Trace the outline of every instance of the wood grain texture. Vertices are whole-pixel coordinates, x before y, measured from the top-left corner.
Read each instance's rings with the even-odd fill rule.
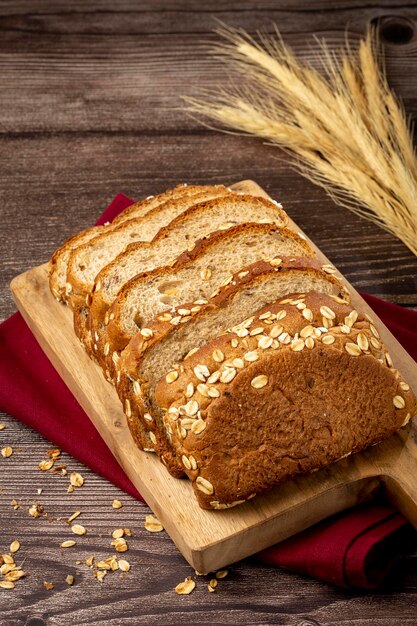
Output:
[[[116,391],[105,381],[100,367],[89,359],[75,336],[71,311],[54,299],[49,288],[46,264],[15,277],[10,286],[19,309],[45,353],[82,407],[128,476],[161,521],[180,551],[193,568],[204,574],[217,570],[270,546],[333,514],[368,499],[378,488],[381,480],[386,485],[387,495],[394,500],[412,523],[417,527],[417,490],[411,477],[417,475],[417,459],[416,430],[414,426],[364,455],[356,455],[322,471],[290,482],[229,511],[215,512],[200,509],[193,495],[190,481],[175,480],[154,455],[139,451],[134,444]],[[354,289],[346,282],[355,308],[371,315],[396,367],[417,394],[417,365]],[[254,181],[242,181],[230,187],[240,192],[269,197]],[[317,259],[324,265],[329,260],[316,248]],[[296,223],[290,223],[290,227],[298,231]]]
[[[370,21],[393,15],[400,25],[411,24],[412,36],[407,42],[397,35],[384,45],[389,79],[414,119],[417,112],[417,38],[415,1],[310,0],[302,4],[295,0],[194,1],[80,0],[3,0],[0,4],[0,61],[2,69],[2,89],[0,93],[0,179],[1,183],[0,318],[5,318],[15,310],[7,285],[15,275],[46,260],[53,249],[71,233],[94,221],[116,192],[122,191],[136,198],[160,191],[179,181],[208,182],[254,178],[274,197],[282,199],[288,212],[357,288],[406,306],[417,307],[417,260],[401,243],[378,228],[337,207],[321,191],[294,173],[278,151],[255,140],[217,134],[201,127],[181,113],[179,95],[193,92],[200,85],[221,86],[227,80],[218,63],[207,63],[204,40],[214,40],[212,15],[252,32],[275,21],[299,54],[312,59],[312,33],[325,36],[333,47],[342,44],[347,25],[357,39]],[[0,433],[0,440],[21,449],[0,465],[0,535],[3,549],[13,537],[19,536],[30,577],[19,584],[14,592],[0,595],[0,626],[22,626],[37,616],[52,626],[108,623],[114,626],[121,624],[280,624],[293,626],[369,624],[373,626],[414,625],[416,612],[417,562],[413,556],[403,563],[381,593],[364,594],[333,589],[326,585],[246,560],[236,565],[215,594],[209,594],[201,582],[190,597],[175,596],[171,588],[191,572],[165,533],[151,535],[142,528],[147,509],[67,457],[69,467],[81,470],[87,481],[81,491],[68,495],[61,479],[40,473],[36,466],[50,444],[9,417],[1,417],[7,428]],[[127,557],[133,568],[123,581],[108,577],[101,586],[83,566],[73,588],[66,588],[64,577],[77,568],[74,561],[93,552],[108,555],[108,531],[121,525],[131,526],[135,534]],[[9,506],[12,498],[22,499],[26,508],[36,497],[36,487],[45,486],[41,500],[56,518],[82,508],[90,532],[75,555],[58,549],[66,531],[62,522],[31,519],[24,508],[16,512]],[[120,497],[126,505],[118,512],[110,508],[113,497]],[[54,592],[45,592],[41,582],[51,579],[57,584]]]

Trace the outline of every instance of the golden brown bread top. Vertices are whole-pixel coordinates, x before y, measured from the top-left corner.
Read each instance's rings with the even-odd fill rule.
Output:
[[[299,472],[311,471],[381,440],[405,424],[416,411],[416,400],[410,388],[395,369],[372,321],[345,304],[335,301],[334,297],[312,292],[292,295],[264,308],[255,315],[204,346],[186,358],[178,369],[168,373],[156,387],[156,400],[165,411],[164,422],[169,436],[188,476],[192,479],[200,505],[206,508],[227,508]],[[239,490],[234,488],[239,467]],[[275,450],[280,452],[279,460],[273,458]]]
[[[174,312],[163,313],[141,330],[130,342],[119,361],[117,352],[108,355],[108,361],[112,360],[118,371],[115,376],[123,389],[127,392],[129,382],[125,379],[134,378],[141,386],[144,398],[153,395],[154,374],[151,374],[152,381],[148,381],[147,368],[147,358],[158,357],[158,352],[164,349],[164,341],[171,342],[175,352],[177,344],[184,346],[183,339],[178,338],[185,333],[191,335],[190,325],[194,320],[198,326],[198,331],[194,330],[203,340],[205,336],[204,326],[211,327],[211,318],[218,316],[225,318],[222,309],[239,291],[250,292],[256,287],[258,294],[262,294],[264,287],[268,289],[266,283],[272,284],[277,277],[279,283],[283,282],[284,289],[281,288],[281,293],[288,291],[288,281],[302,278],[302,282],[311,284],[318,278],[333,288],[335,294],[345,294],[339,281],[319,268],[320,264],[314,258],[284,258],[271,261],[258,262],[230,277],[208,302],[198,301],[177,307]],[[156,420],[158,437],[155,446],[161,451],[159,444],[163,441],[162,422],[158,416]],[[145,410],[136,396],[133,400],[137,406],[139,418],[144,416]],[[172,455],[165,456],[161,454],[170,470],[174,471],[174,464],[168,462]],[[183,353],[194,346],[186,339],[187,346]],[[143,422],[144,428],[152,428],[148,422]],[[162,362],[160,376],[164,373],[164,366]],[[171,365],[170,363],[165,365],[165,373]],[[269,290],[274,300],[273,294],[275,289]],[[219,328],[219,332],[225,328],[224,324]],[[234,307],[233,300],[230,304]]]

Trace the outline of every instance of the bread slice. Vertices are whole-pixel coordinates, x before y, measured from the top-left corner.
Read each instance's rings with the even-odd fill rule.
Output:
[[[227,229],[235,224],[247,221],[283,224],[287,221],[287,216],[279,206],[262,198],[236,194],[228,195],[195,205],[180,215],[158,233],[152,242],[139,242],[129,245],[123,253],[97,275],[91,305],[93,309],[92,318],[96,317],[98,324],[103,319],[108,306],[114,299],[123,282],[140,273],[166,264],[176,258],[179,253],[195,245],[195,240],[217,229]],[[91,355],[91,348],[87,332],[92,329],[85,326],[85,314],[77,313],[75,317],[75,330]],[[99,344],[96,337],[93,346]],[[95,328],[94,334],[100,334]]]
[[[67,239],[53,254],[49,264],[49,276],[50,288],[54,296],[60,301],[65,301],[67,297],[66,291],[68,262],[72,251],[76,248],[90,241],[99,234],[111,231],[117,225],[128,219],[140,217],[145,215],[155,208],[168,201],[178,200],[183,197],[192,196],[207,190],[210,186],[188,186],[184,184],[176,187],[156,196],[151,196],[128,207],[114,219],[111,224],[100,226],[94,226],[86,229]]]
[[[66,291],[69,304],[74,308],[84,304],[86,296],[91,292],[97,273],[120,253],[130,243],[137,241],[151,241],[158,231],[180,214],[196,203],[228,194],[227,188],[223,186],[210,187],[204,191],[184,197],[174,201],[165,202],[141,217],[136,217],[127,219],[99,235],[72,251],[68,262]]]
[[[321,270],[320,265],[316,260],[302,257],[293,259],[282,258],[272,262],[261,261],[249,266],[234,276],[208,302],[204,300],[182,305],[171,313],[164,313],[141,329],[140,333],[136,334],[122,354],[121,359],[115,359],[118,366],[117,387],[131,429],[137,440],[142,436],[141,432],[149,430],[152,442],[161,459],[173,475],[181,475],[183,469],[175,454],[169,446],[165,435],[161,413],[155,401],[155,386],[163,374],[168,374],[168,380],[174,380],[178,374],[176,369],[189,352],[196,350],[223,331],[249,317],[259,308],[268,303],[273,302],[288,293],[316,290],[333,296],[344,301],[349,299],[349,294],[337,279]],[[302,315],[308,320],[312,313],[305,308]],[[243,327],[242,336],[247,334]]]
[[[347,305],[337,303],[329,296],[313,292],[305,294],[295,294],[260,310],[252,320],[209,342],[182,363],[175,381],[161,379],[156,388],[156,399],[163,412],[165,429],[186,473],[191,480],[200,506],[207,509],[224,509],[240,504],[260,493],[301,473],[309,473],[381,441],[406,424],[416,409],[416,399],[391,362],[372,322]],[[305,320],[302,305],[312,312],[312,319]],[[330,322],[330,327],[323,327],[323,319]],[[248,332],[242,338],[241,327]]]
[[[238,224],[225,231],[218,231],[199,241],[191,251],[183,253],[172,266],[163,267],[134,277],[120,290],[114,303],[107,313],[103,302],[103,287],[94,294],[91,309],[91,330],[94,335],[97,354],[108,355],[106,369],[112,374],[111,354],[124,348],[143,323],[165,310],[179,305],[184,302],[206,299],[234,273],[243,267],[263,259],[269,259],[281,256],[314,256],[314,252],[306,241],[288,228],[268,224]],[[111,289],[107,289],[107,299],[114,298],[117,285],[116,277],[122,273],[114,271],[110,275],[114,277]],[[115,263],[117,268],[122,265],[123,257],[119,263]],[[100,303],[94,303],[99,295]],[[107,281],[101,280],[102,286]],[[108,277],[110,266],[106,271]],[[146,266],[145,259],[142,266]]]

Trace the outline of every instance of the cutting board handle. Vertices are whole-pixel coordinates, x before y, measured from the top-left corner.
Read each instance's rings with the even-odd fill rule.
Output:
[[[417,530],[417,425],[411,424],[406,428],[401,430],[389,440],[391,444],[381,455],[382,450],[379,451],[378,460],[381,471],[381,480],[386,496],[402,513]],[[396,442],[393,446],[393,438]]]

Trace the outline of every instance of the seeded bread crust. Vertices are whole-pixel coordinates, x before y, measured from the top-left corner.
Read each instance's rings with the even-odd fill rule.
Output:
[[[122,350],[132,338],[132,334],[128,334],[124,329],[121,319],[130,294],[144,285],[159,278],[168,281],[174,280],[180,270],[185,269],[197,259],[209,254],[219,245],[226,245],[234,248],[238,237],[248,234],[252,235],[276,234],[298,246],[303,257],[314,256],[314,252],[306,241],[294,232],[286,228],[268,224],[252,223],[243,223],[222,231],[217,231],[197,241],[192,249],[184,252],[170,265],[139,274],[130,280],[121,288],[113,305],[107,308],[100,296],[100,290],[93,294],[93,302],[90,308],[89,327],[93,339],[98,362],[112,373],[112,364],[106,357],[104,353]],[[274,249],[274,241],[271,237],[271,244],[269,258],[277,256],[279,244],[278,239]],[[188,280],[200,284],[205,280],[190,271]],[[220,286],[229,268],[224,268],[216,286]],[[160,308],[168,309],[168,305]],[[161,311],[155,311],[155,315]]]
[[[392,362],[371,319],[323,294],[295,294],[261,309],[249,324],[240,325],[205,345],[182,362],[177,378],[163,377],[156,388],[156,399],[163,412],[164,425],[171,443],[193,485],[200,507],[208,509],[224,509],[240,504],[260,493],[301,473],[309,473],[381,441],[406,424],[416,411],[416,399]],[[307,321],[303,315],[303,306],[313,312],[313,320]],[[331,322],[330,329],[323,325],[324,321]]]
[[[300,271],[304,277],[320,278],[334,288],[334,297],[342,302],[350,300],[349,293],[335,277],[322,271],[320,264],[316,259],[298,257],[293,259],[282,258],[275,262],[260,261],[245,268],[230,278],[228,284],[223,286],[209,301],[197,301],[193,303],[186,303],[176,308],[174,312],[161,314],[133,337],[121,356],[116,351],[109,355],[116,369],[116,386],[132,431],[138,440],[142,431],[149,431],[152,442],[163,463],[174,476],[180,476],[183,470],[174,451],[168,442],[160,416],[152,416],[149,398],[148,381],[142,377],[139,370],[144,358],[149,355],[149,351],[159,347],[164,339],[176,332],[178,328],[199,316],[200,320],[205,316],[209,316],[211,312],[219,309],[238,292],[248,286],[259,286],[278,273],[289,277]]]
[[[176,186],[176,187],[156,196],[151,196],[133,204],[120,213],[110,224],[106,225],[90,227],[70,237],[55,251],[50,260],[48,269],[49,277],[49,282],[51,291],[58,301],[66,302],[68,298],[66,291],[67,283],[66,279],[68,262],[72,251],[78,247],[90,241],[98,235],[109,231],[119,224],[128,219],[145,215],[159,205],[170,200],[175,200],[185,196],[195,194],[206,187],[200,186],[188,186],[184,184]]]
[[[159,217],[164,225],[174,220],[174,216],[178,216],[196,203],[223,196],[232,195],[225,186],[219,185],[215,187],[211,185],[204,191],[173,201],[164,202],[143,216],[126,219],[114,227],[111,225],[107,231],[99,234],[93,239],[71,251],[68,263],[67,276],[67,286],[66,290],[67,300],[73,309],[85,305],[87,296],[90,296],[94,286],[94,280],[98,272],[109,263],[129,245],[129,241],[151,241],[163,226],[157,223]],[[93,273],[93,278],[80,277],[80,273],[88,271]],[[110,249],[112,244],[117,240],[116,251]],[[95,262],[98,268],[91,269]]]

